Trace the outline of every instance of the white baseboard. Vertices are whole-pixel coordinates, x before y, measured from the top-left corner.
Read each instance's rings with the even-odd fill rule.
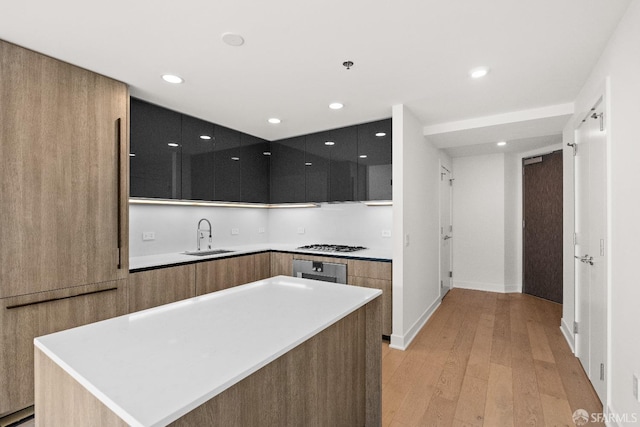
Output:
[[[562,318],[561,321],[560,329],[566,340],[573,354],[574,353],[575,355],[575,337],[572,331],[574,329],[568,326],[564,318]]]
[[[453,283],[453,287],[456,288],[484,291],[502,293],[520,293],[522,290],[520,284],[509,284],[511,285],[479,282],[458,281],[454,280]]]
[[[391,337],[390,348],[396,349],[404,351],[408,348],[410,344],[424,326],[428,320],[442,302],[440,297],[427,308],[427,309],[409,329],[405,335],[392,334]]]

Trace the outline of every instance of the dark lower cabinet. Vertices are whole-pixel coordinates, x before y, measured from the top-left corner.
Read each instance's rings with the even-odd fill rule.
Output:
[[[131,98],[130,111],[130,193],[131,197],[141,197],[171,199],[182,199],[181,186],[181,125],[182,115],[155,105],[146,102]]]
[[[296,137],[277,141],[271,143],[271,154],[270,158],[271,170],[270,190],[271,192],[271,203],[305,202],[305,193],[305,137]]]
[[[391,119],[357,125],[358,143],[358,169],[357,200],[392,200],[392,123]]]

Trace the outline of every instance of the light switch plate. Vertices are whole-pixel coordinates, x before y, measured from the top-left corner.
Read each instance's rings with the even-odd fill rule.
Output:
[[[231,234],[234,235],[239,235],[239,228],[232,228],[231,230]]]
[[[150,241],[155,240],[155,232],[147,231],[149,232],[143,232],[142,235],[142,240],[145,241]]]
[[[305,228],[303,227],[298,227],[297,232],[299,234],[305,234]]]
[[[381,235],[383,236],[381,237],[387,238],[391,237],[391,230],[382,230]]]

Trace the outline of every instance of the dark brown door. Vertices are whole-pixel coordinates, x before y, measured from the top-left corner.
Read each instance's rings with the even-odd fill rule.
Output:
[[[562,303],[563,291],[562,284],[563,238],[563,176],[562,151],[557,151],[552,153],[531,158],[523,159],[523,217],[524,221],[523,242],[523,289],[525,293],[560,303]]]

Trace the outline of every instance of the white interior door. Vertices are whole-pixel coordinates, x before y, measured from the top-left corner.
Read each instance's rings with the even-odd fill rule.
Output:
[[[453,235],[451,217],[451,173],[446,167],[441,167],[440,202],[440,268],[441,290],[441,296],[444,296],[452,287],[451,269],[452,253],[452,240]]]
[[[575,162],[576,170],[576,243],[575,247],[577,307],[576,318],[578,322],[577,347],[578,356],[602,402],[606,402],[606,391],[607,308],[606,276],[607,278],[606,227],[606,131],[603,107],[603,103],[599,103],[579,129],[577,137],[577,149]]]

